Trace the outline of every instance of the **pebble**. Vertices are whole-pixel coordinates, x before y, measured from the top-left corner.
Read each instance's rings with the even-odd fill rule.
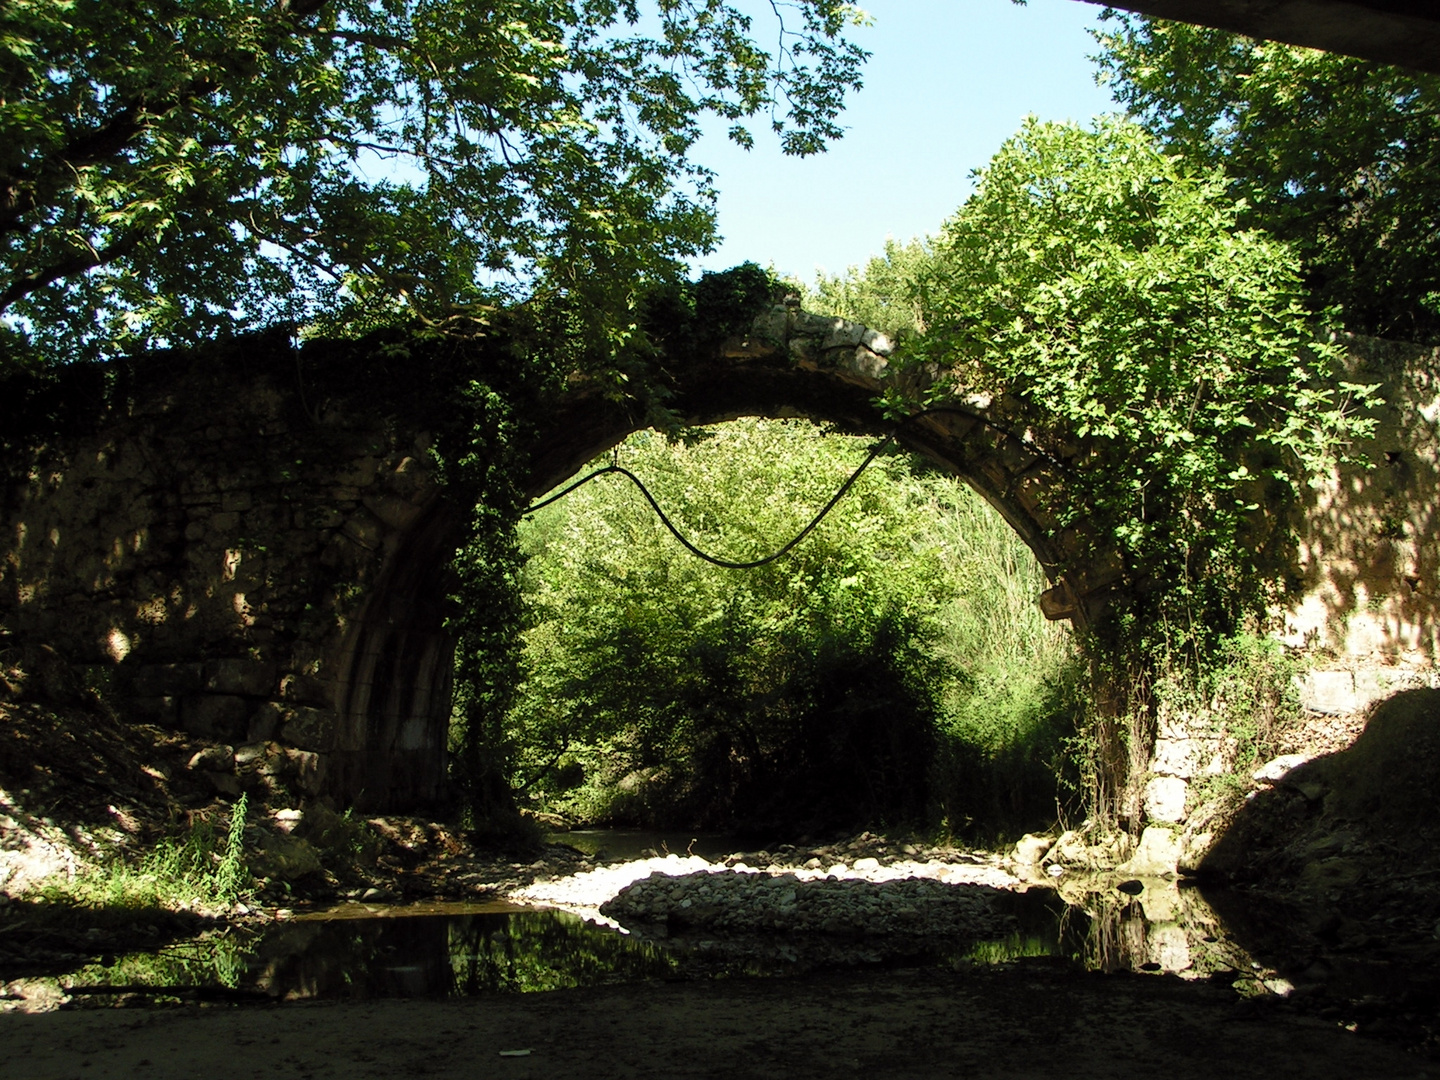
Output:
[[[733,854],[720,863],[710,863],[702,857],[671,855],[608,865],[511,890],[509,899],[561,908],[622,929],[641,929],[646,925],[674,923],[687,928],[737,933],[791,931],[849,935],[902,933],[957,937],[1006,929],[1007,919],[991,910],[992,890],[1013,888],[1021,883],[1001,868],[998,857],[969,855],[960,861],[931,857],[912,847],[913,858],[861,854],[850,864],[825,858],[826,851]],[[868,846],[862,842],[843,846],[859,854]]]

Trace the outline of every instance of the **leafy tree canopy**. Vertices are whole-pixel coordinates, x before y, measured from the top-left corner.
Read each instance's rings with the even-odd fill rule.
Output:
[[[1098,60],[1117,97],[1173,151],[1195,165],[1223,167],[1233,196],[1245,200],[1238,221],[1292,242],[1302,261],[1315,306],[1339,305],[1347,327],[1359,332],[1427,341],[1440,339],[1440,96],[1440,77],[1278,43],[1256,41],[1217,30],[1111,13],[1119,28],[1097,36],[1104,50]]]
[[[748,15],[726,0],[174,0],[119,6],[94,0],[9,0],[0,9],[0,341],[9,356],[54,363],[287,319],[341,331],[401,317],[444,328],[474,328],[491,306],[520,297],[549,300],[589,337],[624,337],[630,290],[647,278],[674,276],[680,261],[714,242],[713,178],[688,157],[707,115],[728,120],[732,140],[750,145],[749,119],[761,117],[791,154],[814,154],[835,136],[845,93],[857,87],[864,53],[842,36],[857,13],[841,0],[805,0],[774,7],[768,52]]]
[[[924,329],[924,316],[913,284],[933,255],[929,241],[917,238],[905,243],[887,239],[883,255],[872,259],[863,270],[852,266],[845,275],[819,276],[813,289],[806,290],[806,306],[815,310],[829,312],[884,332],[900,340]]]
[[[1193,173],[1135,124],[1111,117],[1088,129],[1029,120],[980,174],[977,192],[944,226],[913,287],[926,329],[909,351],[951,373],[948,392],[1003,395],[1023,409],[1029,439],[1068,473],[1054,506],[1062,522],[1119,549],[1147,626],[1169,621],[1197,643],[1219,640],[1264,599],[1264,585],[1280,576],[1277,552],[1286,535],[1273,509],[1343,448],[1362,424],[1351,411],[1367,391],[1333,381],[1334,348],[1318,338],[1304,304],[1296,258],[1285,244],[1240,224],[1243,208],[1219,172]]]

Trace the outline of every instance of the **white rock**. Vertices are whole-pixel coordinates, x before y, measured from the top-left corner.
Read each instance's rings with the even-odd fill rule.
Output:
[[[1154,776],[1145,786],[1143,797],[1144,810],[1148,819],[1159,822],[1174,823],[1184,819],[1188,784],[1184,779],[1176,776]]]
[[[1015,860],[1017,864],[1025,866],[1034,866],[1048,852],[1055,842],[1053,837],[1033,833],[1025,834],[1015,845]]]
[[[1298,678],[1302,706],[1306,711],[1322,715],[1343,715],[1355,712],[1364,706],[1356,693],[1354,675],[1350,670],[1329,670],[1325,671],[1312,671]]]
[[[1145,828],[1135,852],[1129,860],[1117,868],[1117,873],[1139,877],[1163,876],[1175,873],[1181,851],[1180,842],[1174,830],[1163,826],[1153,825]]]
[[[1311,755],[1301,754],[1287,754],[1275,758],[1267,762],[1252,772],[1252,778],[1259,782],[1268,782],[1272,783],[1278,781],[1291,771],[1311,759]]]

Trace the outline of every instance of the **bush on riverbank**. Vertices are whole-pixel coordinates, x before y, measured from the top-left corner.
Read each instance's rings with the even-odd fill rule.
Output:
[[[753,571],[730,571],[703,564],[673,542],[639,493],[607,477],[536,515],[522,527],[530,621],[525,637],[525,677],[508,725],[514,782],[530,805],[589,822],[815,831],[902,822],[991,839],[1053,821],[1064,772],[1064,746],[1078,716],[1070,643],[1064,630],[1043,621],[1034,600],[1046,583],[1033,557],[1004,522],[967,487],[907,456],[883,454],[812,536],[786,558]],[[638,472],[682,530],[704,549],[736,561],[767,554],[799,531],[866,454],[863,441],[822,434],[810,425],[745,420],[716,430],[699,443],[671,446],[650,432],[634,436],[621,451],[622,462]]]

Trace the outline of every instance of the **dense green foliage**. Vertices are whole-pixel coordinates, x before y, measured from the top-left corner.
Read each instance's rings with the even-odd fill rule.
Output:
[[[882,455],[810,538],[785,559],[750,572],[723,571],[694,559],[669,537],[639,493],[615,477],[595,482],[536,515],[522,530],[529,561],[524,577],[531,622],[525,634],[524,683],[510,721],[516,784],[538,804],[589,820],[796,829],[855,827],[884,820],[1018,828],[1054,811],[1060,742],[1074,724],[1063,689],[1069,655],[1063,631],[1045,625],[1033,603],[1044,582],[1033,559],[1003,522],[967,489],[900,454]],[[864,445],[801,425],[750,421],[727,425],[696,445],[672,445],[643,432],[623,446],[622,461],[642,478],[685,533],[713,554],[736,560],[767,554],[797,532],[864,457]]]
[[[1237,631],[1247,616],[1261,611],[1285,577],[1290,537],[1283,511],[1311,475],[1328,465],[1364,426],[1354,413],[1367,391],[1334,381],[1334,349],[1314,327],[1303,302],[1296,259],[1284,244],[1238,223],[1241,210],[1218,173],[1191,172],[1137,125],[1105,118],[1091,129],[1029,121],[979,174],[979,188],[929,245],[897,250],[864,275],[904,273],[923,329],[908,345],[909,359],[938,363],[949,375],[935,393],[992,395],[1020,412],[1030,443],[1059,469],[1064,481],[1045,494],[1060,522],[1088,540],[1072,557],[1083,562],[1117,552],[1123,589],[1113,627],[1139,649],[1145,640],[1180,640],[1202,653]]]
[[[1273,42],[1260,42],[1213,29],[1114,14],[1119,27],[1100,36],[1102,70],[1119,99],[1173,152],[1197,167],[1223,168],[1229,193],[1242,201],[1237,221],[1290,242],[1301,259],[1312,306],[1338,305],[1348,329],[1377,335],[1431,341],[1440,336],[1440,235],[1433,226],[1440,213],[1440,77]]]
[[[805,306],[813,310],[837,315],[883,332],[902,342],[925,329],[926,314],[921,305],[917,281],[934,256],[930,241],[917,239],[904,244],[888,239],[882,256],[873,257],[863,269],[852,267],[846,275],[819,276],[813,289],[806,291]]]
[[[763,115],[789,153],[812,154],[840,132],[835,120],[847,91],[857,87],[864,54],[842,36],[856,13],[840,0],[809,0],[769,10],[763,30],[726,0],[285,0],[271,4],[210,0],[128,7],[87,0],[15,0],[0,7],[0,339],[9,355],[50,363],[281,322],[314,322],[334,333],[407,317],[434,328],[472,332],[496,305],[522,298],[556,308],[571,332],[596,340],[626,340],[634,291],[644,280],[674,278],[681,259],[707,249],[714,239],[713,177],[688,157],[705,116],[727,119],[734,140],[749,145],[748,119]]]
[[[525,452],[563,375],[578,369],[601,367],[574,351],[586,344],[524,308],[504,315],[503,332],[484,350],[437,335],[401,338],[396,359],[415,362],[433,384],[450,383],[447,404],[433,421],[438,435],[435,451],[455,501],[473,507],[467,544],[455,555],[449,625],[456,638],[456,675],[451,736],[451,773],[472,828],[514,830],[511,742],[505,722],[520,681],[522,609],[520,575],[525,560],[515,532],[526,505],[520,486],[527,467]],[[702,275],[697,281],[654,288],[642,298],[635,316],[647,329],[613,353],[604,342],[590,342],[615,380],[611,393],[625,396],[637,412],[667,426],[674,420],[665,409],[666,387],[657,366],[665,357],[652,342],[665,344],[673,356],[703,344],[711,335],[749,320],[775,289],[768,275],[750,263],[726,272]]]

